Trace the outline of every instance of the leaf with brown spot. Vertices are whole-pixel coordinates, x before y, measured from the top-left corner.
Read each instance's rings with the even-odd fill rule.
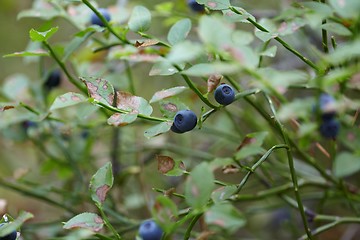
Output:
[[[213,91],[218,86],[220,82],[223,77],[222,75],[217,74],[214,74],[210,75],[207,81],[207,92],[209,92],[209,93]]]
[[[114,97],[114,89],[111,83],[104,79],[91,77],[81,77],[79,78],[83,81],[87,88],[90,97],[95,99],[99,101],[104,104],[112,106],[113,105]]]
[[[156,158],[158,162],[158,170],[159,172],[168,176],[181,176],[184,172],[186,170],[185,165],[182,161],[176,160],[168,156],[158,155],[157,154]]]
[[[137,119],[137,115],[136,113],[134,114],[129,113],[129,114],[116,113],[112,115],[107,121],[109,125],[118,126],[123,127],[121,126],[125,126],[133,122]]]
[[[177,86],[179,87],[175,87],[159,91],[154,94],[150,101],[150,103],[158,102],[159,101],[173,96],[177,95],[181,93],[188,88],[184,86]]]
[[[112,167],[112,163],[108,162],[95,173],[91,179],[90,184],[90,189],[92,200],[96,203],[101,205],[105,201],[107,193],[113,185],[114,177],[113,179]]]
[[[118,91],[116,92],[117,96],[117,108],[118,108],[122,110],[128,111],[132,114],[141,114],[149,116],[152,112],[153,110],[149,103],[143,98],[138,96],[134,96],[131,94],[127,92],[122,91]]]
[[[100,231],[103,227],[104,223],[101,217],[94,213],[86,212],[79,214],[67,221],[63,227],[64,229],[83,228],[91,230],[95,232],[96,232]]]
[[[248,134],[247,134],[240,145],[237,149],[237,152],[235,156],[236,159],[243,159],[248,157],[251,156],[265,153],[265,151],[263,147],[261,147],[268,133],[266,132],[256,132]]]
[[[85,102],[87,99],[86,97],[80,94],[72,92],[67,92],[69,93],[66,93],[57,97],[54,101],[50,108],[50,111],[75,105]]]

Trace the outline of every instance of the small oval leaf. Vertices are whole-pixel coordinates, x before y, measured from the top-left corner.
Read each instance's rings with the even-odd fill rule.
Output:
[[[83,228],[91,230],[95,232],[96,232],[100,231],[103,227],[104,223],[101,217],[94,213],[86,212],[79,214],[67,221],[63,227],[64,229]]]
[[[129,20],[128,25],[131,31],[136,32],[144,32],[150,28],[151,20],[151,14],[149,10],[146,7],[142,6],[136,6],[133,10],[133,11]]]

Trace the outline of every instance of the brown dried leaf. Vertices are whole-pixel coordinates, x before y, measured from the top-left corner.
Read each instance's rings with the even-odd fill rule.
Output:
[[[168,156],[158,155],[157,154],[156,158],[158,162],[158,171],[163,174],[165,174],[170,171],[174,169],[175,165],[175,163],[174,159]]]
[[[213,74],[211,75],[210,75],[207,81],[207,90],[208,92],[212,92],[219,84],[221,80],[224,77],[221,75],[217,74]]]
[[[135,47],[139,48],[142,47],[146,47],[155,45],[159,43],[159,41],[154,39],[148,39],[142,42],[136,41],[135,46]]]
[[[7,106],[0,107],[0,112],[4,112],[3,111],[15,108],[16,107],[12,106],[7,105]]]

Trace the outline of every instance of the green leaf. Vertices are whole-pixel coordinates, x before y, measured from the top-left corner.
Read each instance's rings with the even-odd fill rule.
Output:
[[[104,223],[101,217],[94,213],[86,212],[79,214],[72,218],[64,224],[63,228],[66,229],[79,228],[83,228],[91,230],[95,232],[96,232],[100,231],[103,227]]]
[[[197,58],[204,52],[203,48],[201,44],[195,43],[189,41],[185,41],[177,44],[172,47],[171,50],[167,56],[167,60],[173,64],[177,64],[189,62],[196,59]]]
[[[22,11],[17,15],[17,20],[19,20],[23,18],[37,18],[45,20],[49,20],[61,15],[60,11],[59,11],[54,8],[50,9],[46,8],[42,8],[44,9],[30,9]]]
[[[21,57],[38,56],[50,56],[48,55],[50,54],[42,49],[38,49],[40,50],[30,51],[26,51],[16,52],[9,54],[4,55],[3,57]]]
[[[311,112],[311,110],[314,105],[314,103],[313,99],[307,98],[301,98],[299,99],[295,99],[291,102],[282,105],[279,110],[278,112],[278,116],[281,121],[285,121],[291,119],[306,118]]]
[[[202,63],[194,65],[188,69],[181,72],[181,73],[192,76],[197,76],[201,77],[208,76],[214,74],[232,74],[238,72],[241,68],[238,64],[232,63],[215,62],[213,63]]]
[[[152,67],[149,74],[151,76],[161,75],[165,76],[169,76],[174,74],[178,72],[179,72],[172,64],[167,61],[161,61],[156,63],[152,66]]]
[[[228,9],[230,6],[230,0],[198,0],[196,1],[200,4],[203,4],[209,8],[213,10],[219,10]]]
[[[358,19],[360,10],[360,1],[356,0],[329,0],[330,5],[332,6],[336,13],[337,13],[344,18],[349,18]]]
[[[234,12],[231,10],[227,9],[222,11],[225,19],[230,22],[248,22],[247,18],[248,19],[249,18],[255,21],[256,21],[255,17],[253,16],[244,9],[239,7],[233,7],[239,12],[243,14],[238,14]]]
[[[172,125],[172,122],[162,122],[148,129],[144,132],[144,136],[147,138],[151,138],[157,136],[161,134],[169,131]]]
[[[127,92],[122,91],[118,91],[116,92],[117,100],[117,108],[122,110],[129,111],[129,113],[134,114],[141,114],[149,116],[152,112],[153,110],[150,104],[145,99],[141,97],[135,96]]]
[[[236,208],[229,203],[224,203],[226,204],[215,204],[206,212],[205,216],[205,220],[207,224],[217,226],[229,232],[229,233],[233,233],[239,228],[244,226],[246,222],[246,220],[243,214],[239,212]]]
[[[224,186],[217,189],[213,191],[212,195],[211,197],[215,204],[218,203],[222,202],[227,201],[227,199],[231,197],[237,189],[236,185],[230,185],[228,186]]]
[[[107,120],[107,124],[119,127],[117,126],[125,126],[133,122],[137,119],[138,114],[128,113],[130,114],[115,113]]]
[[[29,33],[30,35],[30,39],[35,42],[39,41],[40,42],[46,41],[54,34],[58,31],[58,27],[55,27],[48,30],[49,31],[41,32],[34,30],[36,29],[31,29]]]
[[[68,92],[70,93],[67,93],[57,97],[54,101],[50,108],[50,111],[54,111],[53,110],[67,107],[71,106],[87,101],[87,98],[80,94],[72,92]]]
[[[99,101],[104,104],[112,106],[114,99],[114,89],[111,83],[104,79],[91,77],[80,77],[80,81],[81,79],[85,84],[88,90],[89,96]]]
[[[262,154],[266,151],[261,147],[265,139],[268,134],[268,132],[256,132],[248,134],[247,134],[238,148],[238,151],[235,155],[236,159],[242,159],[255,155]]]
[[[203,211],[207,204],[209,200],[214,187],[214,176],[207,162],[203,162],[198,165],[191,171],[190,175],[187,180],[185,186],[185,193],[186,201],[189,205],[191,207],[196,210]]]
[[[182,102],[182,101],[177,98],[172,98],[168,100],[162,100],[159,102],[160,106],[160,110],[165,118],[173,119],[176,114],[179,110],[183,110],[188,109],[190,108]]]
[[[106,198],[107,193],[111,188],[113,185],[114,178],[113,177],[112,169],[112,165],[109,161],[95,173],[91,179],[90,184],[90,188],[91,196],[93,201],[101,206],[105,200]]]
[[[333,33],[337,34],[341,36],[351,36],[352,34],[352,33],[349,29],[338,23],[332,22],[330,23],[326,23],[322,25],[322,29],[326,30]]]
[[[169,31],[167,38],[168,42],[172,45],[174,45],[185,40],[191,29],[191,23],[190,19],[186,18],[181,20],[180,20],[173,25]]]
[[[232,35],[234,30],[230,23],[218,16],[217,17],[213,16],[202,16],[200,19],[198,33],[201,40],[207,45],[218,51],[222,50],[225,46],[232,45]]]
[[[360,169],[360,156],[349,152],[342,152],[336,156],[335,162],[333,168],[333,169],[335,176],[340,178],[349,176],[359,171]]]
[[[259,54],[262,56],[275,57],[276,55],[277,50],[277,46],[270,46],[272,47],[268,48],[264,51]]]
[[[2,93],[8,98],[12,100],[19,101],[26,101],[31,98],[30,87],[30,81],[28,77],[26,75],[22,74],[15,74],[6,78],[2,88]]]
[[[22,211],[17,218],[9,223],[5,224],[6,225],[1,226],[0,231],[0,236],[1,238],[7,235],[20,228],[24,222],[34,217],[33,214],[32,214],[28,212]]]
[[[346,42],[340,45],[340,43],[334,52],[331,53],[327,55],[325,55],[323,59],[328,63],[334,64],[338,64],[351,60],[360,56],[360,39],[358,39],[352,42]]]
[[[158,195],[155,201],[154,206],[152,209],[152,214],[162,230],[168,233],[172,232],[176,226],[176,224],[175,220],[178,215],[178,209],[176,204],[169,198],[165,196],[159,196]]]
[[[136,32],[144,32],[150,28],[151,22],[151,14],[149,10],[145,7],[141,6],[136,6],[133,10],[131,16],[129,20],[128,25],[131,31]]]
[[[155,93],[152,97],[150,101],[150,103],[159,102],[157,101],[163,100],[170,97],[177,95],[181,93],[188,88],[184,86],[177,86],[179,87],[175,87],[159,91]]]

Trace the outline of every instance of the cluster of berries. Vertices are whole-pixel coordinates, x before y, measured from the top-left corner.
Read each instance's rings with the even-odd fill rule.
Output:
[[[190,131],[195,128],[195,127],[197,123],[197,117],[195,113],[193,111],[189,110],[181,110],[176,113],[171,130],[176,133],[182,133]],[[222,84],[218,86],[214,92],[214,97],[216,101],[220,104],[224,105],[228,105],[234,101],[235,97],[235,92],[233,88],[229,85],[227,84]]]
[[[324,93],[320,95],[319,100],[319,109],[321,114],[321,118],[322,122],[319,129],[322,136],[329,139],[335,139],[339,132],[340,128],[340,122],[335,119],[336,113],[334,104],[336,100],[330,95]]]

